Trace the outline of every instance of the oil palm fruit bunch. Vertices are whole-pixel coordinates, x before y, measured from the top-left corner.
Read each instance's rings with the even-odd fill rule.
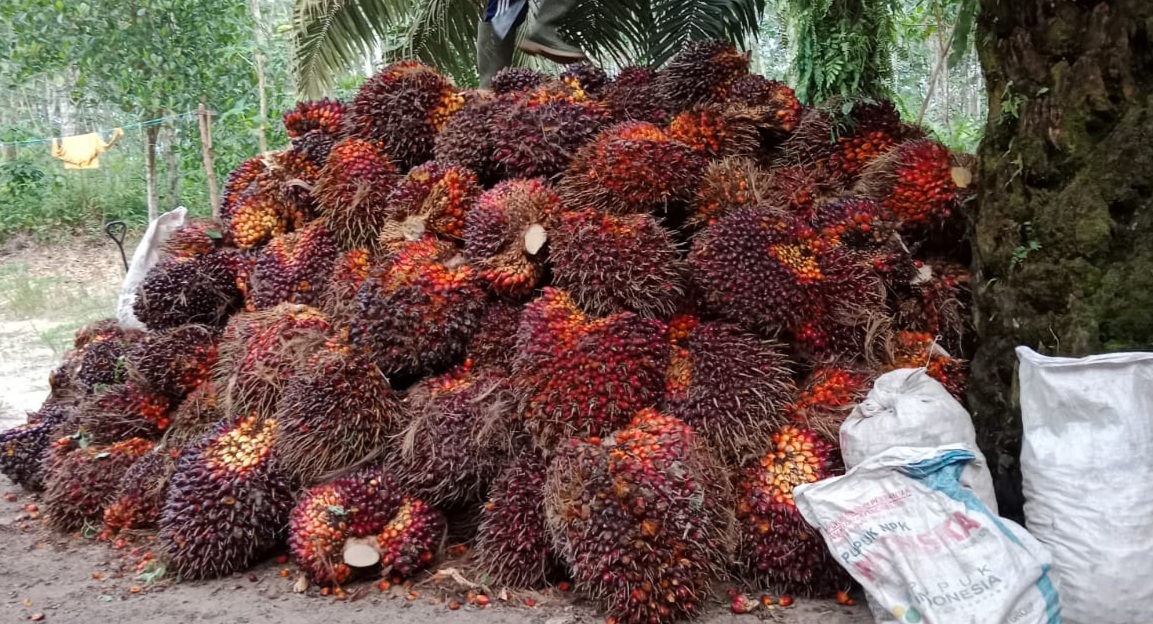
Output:
[[[805,522],[796,507],[792,492],[796,486],[821,480],[839,473],[838,456],[833,446],[813,431],[787,425],[774,432],[766,453],[749,464],[737,481],[737,517],[740,528],[740,549],[738,558],[745,570],[760,581],[783,592],[828,596],[849,585],[848,577],[828,551],[820,535]]]
[[[445,374],[420,381],[407,392],[406,403],[408,421],[402,433],[396,437],[386,461],[386,469],[396,480],[403,491],[431,504],[441,506],[479,501],[510,453],[515,404],[504,377],[485,371],[474,372],[467,364]]]
[[[888,100],[877,100],[863,99],[852,103],[847,119],[843,123],[848,126],[843,128],[837,137],[835,149],[830,157],[830,167],[844,177],[852,178],[860,174],[863,168],[891,149],[901,138],[903,128],[894,103]]]
[[[548,575],[558,565],[546,523],[544,495],[545,478],[548,464],[536,449],[527,449],[504,465],[489,490],[488,499],[481,511],[475,553],[478,567],[493,580],[490,584],[522,589],[540,589],[546,584]]]
[[[749,333],[732,324],[700,320],[692,316],[683,315],[672,318],[669,329],[671,352],[662,409],[695,429],[723,461],[730,465],[741,465],[752,449],[760,449],[766,440],[763,432],[786,421],[785,408],[792,398],[794,391],[789,363],[780,344]]]
[[[907,291],[898,295],[896,318],[897,326],[905,330],[925,332],[937,337],[947,350],[961,353],[965,336],[970,333],[970,323],[968,308],[971,302],[971,274],[966,266],[945,260],[935,259],[927,262],[915,261],[917,272],[916,279],[910,280]]]
[[[0,473],[30,492],[44,489],[45,469],[45,461],[50,445],[55,439],[52,434],[60,424],[71,417],[74,407],[63,405],[43,406],[37,413],[29,414],[28,422],[0,432]]]
[[[163,244],[163,248],[166,258],[188,259],[209,254],[224,247],[224,233],[223,224],[217,218],[194,218],[186,221],[181,227],[177,228]]]
[[[527,427],[541,447],[549,449],[569,436],[604,436],[625,425],[638,410],[658,403],[668,365],[667,330],[666,324],[625,312],[601,318],[589,317],[579,310],[568,293],[559,289],[545,288],[541,297],[528,305],[521,316],[513,382],[520,399],[520,411]]]
[[[796,398],[785,408],[790,422],[801,429],[812,430],[822,434],[827,440],[838,441],[840,427],[854,407],[864,399],[871,384],[870,376],[849,365],[838,365],[834,363],[820,366],[814,369],[800,385]]]
[[[256,411],[262,414],[271,414],[277,405],[281,391],[297,368],[321,348],[329,338],[330,325],[328,319],[315,308],[294,304],[282,304],[267,311],[238,314],[229,323],[222,338],[214,381],[221,400],[221,409],[226,413],[245,413]]]
[[[690,203],[686,225],[691,228],[700,228],[712,224],[733,210],[742,207],[759,205],[768,192],[770,174],[760,169],[751,158],[731,157],[710,162],[703,172],[700,183]]]
[[[891,340],[888,370],[894,370],[900,368],[924,368],[929,376],[941,383],[959,402],[964,400],[966,384],[966,366],[965,362],[952,356],[936,344],[936,340],[933,335],[923,332],[902,331],[893,336]]]
[[[103,517],[106,534],[115,535],[123,531],[137,531],[154,530],[158,524],[169,482],[176,469],[181,452],[179,448],[168,448],[161,446],[153,449],[138,459],[123,475],[111,502],[105,506]]]
[[[246,569],[282,539],[293,503],[293,490],[279,468],[274,448],[279,429],[277,421],[250,414],[226,419],[183,453],[171,481],[160,520],[157,541],[168,568],[185,579],[216,578]]]
[[[332,343],[319,351],[297,369],[282,391],[276,412],[281,428],[275,445],[281,468],[297,484],[315,483],[325,475],[357,464],[372,457],[403,424],[403,407],[384,375],[368,356],[338,343]]]
[[[319,203],[319,212],[329,229],[346,248],[368,245],[374,241],[386,219],[386,200],[399,177],[391,156],[380,141],[349,137],[335,144],[319,174],[318,181],[313,193]]]
[[[575,152],[605,126],[609,120],[609,113],[601,104],[586,97],[558,94],[543,87],[536,93],[517,93],[501,96],[490,121],[489,134],[493,143],[493,159],[501,176],[512,178],[549,177],[563,172]]]
[[[266,242],[273,236],[286,230],[288,224],[278,182],[270,170],[269,164],[264,156],[260,155],[244,161],[231,172],[224,186],[221,202],[220,215],[226,242],[235,244],[242,249],[250,249]]]
[[[565,173],[558,190],[568,206],[594,209],[614,214],[624,214],[663,209],[670,203],[688,200],[697,186],[704,167],[704,159],[687,145],[675,140],[661,128],[647,122],[627,122],[607,129],[577,152]]]
[[[412,169],[391,193],[387,203],[388,219],[381,234],[381,246],[386,247],[390,244],[404,240],[417,240],[427,232],[442,240],[459,241],[463,238],[466,215],[482,192],[476,174],[460,166],[430,161]]]
[[[183,447],[205,435],[223,416],[220,410],[220,398],[215,384],[210,378],[189,392],[172,412],[169,426],[163,438],[168,446]]]
[[[657,83],[662,96],[679,112],[695,105],[726,101],[734,82],[749,73],[749,58],[747,54],[739,53],[730,43],[714,40],[706,40],[688,44],[670,60],[658,74]]]
[[[348,130],[352,135],[380,142],[384,150],[395,157],[398,164],[406,170],[433,158],[434,137],[444,127],[451,115],[463,106],[463,98],[451,82],[433,69],[416,61],[408,60],[390,64],[365,82],[347,109]]]
[[[856,190],[877,199],[881,204],[885,217],[907,227],[940,226],[959,209],[965,192],[954,177],[953,159],[948,149],[939,143],[926,139],[902,143],[884,155],[870,162],[863,172]]]
[[[288,148],[267,154],[267,159],[270,164],[270,174],[275,181],[281,203],[281,211],[288,225],[288,231],[299,229],[304,223],[313,219],[317,216],[316,200],[313,194],[321,170],[327,159],[320,160],[301,146],[293,145]]]
[[[436,371],[450,365],[462,355],[468,340],[476,329],[486,304],[483,290],[477,285],[473,268],[463,263],[453,245],[428,238],[402,244],[392,256],[375,267],[358,294],[356,312],[351,321],[351,339],[354,346],[368,349],[386,375],[412,375]]]
[[[341,254],[336,258],[330,275],[319,299],[319,307],[335,324],[344,325],[355,311],[357,293],[368,276],[372,260],[372,254],[369,249],[361,247],[352,249]]]
[[[657,82],[657,71],[646,67],[630,66],[622,69],[614,80],[604,86],[598,98],[609,111],[612,119],[617,122],[639,121],[662,125],[669,121],[673,113],[672,104],[663,97]]]
[[[513,363],[516,353],[518,329],[523,306],[501,300],[493,300],[486,309],[480,320],[478,328],[469,341],[466,351],[466,363],[476,370],[492,370],[507,377],[511,376]]]
[[[255,308],[259,310],[269,309],[281,303],[293,303],[307,305],[318,305],[338,254],[336,242],[324,221],[315,221],[294,232],[276,237],[258,253],[251,279],[251,295]]]
[[[750,157],[756,154],[760,144],[757,119],[748,109],[724,107],[717,105],[701,105],[681,112],[670,121],[667,134],[675,140],[687,145],[694,151],[708,159],[742,156]]]
[[[132,348],[125,358],[129,377],[135,384],[176,400],[180,399],[209,378],[217,357],[219,330],[203,325],[185,325],[168,330],[151,333]]]
[[[81,530],[87,522],[97,526],[102,522],[104,507],[114,499],[119,482],[127,470],[141,457],[152,449],[153,443],[139,438],[133,438],[109,445],[93,445],[85,433],[79,433],[72,436],[61,438],[53,442],[46,458],[47,464],[45,481],[44,506],[46,521],[51,528],[61,531]]]
[[[565,66],[559,76],[562,81],[574,88],[579,89],[591,97],[598,98],[609,83],[609,76],[602,68],[586,63],[577,63]]]
[[[763,143],[774,142],[786,137],[794,131],[799,123],[803,108],[796,96],[794,90],[781,82],[767,79],[756,74],[748,74],[734,81],[729,92],[728,102],[753,109]]]
[[[141,385],[130,382],[107,387],[93,395],[77,408],[80,425],[90,434],[94,443],[109,444],[133,437],[156,438],[169,425],[170,398]]]
[[[545,255],[543,246],[547,240],[549,226],[559,215],[561,207],[560,197],[544,179],[516,179],[503,182],[481,195],[465,219],[464,246],[465,255],[476,269],[479,278],[495,293],[510,298],[523,298],[534,290],[542,279]]]
[[[669,622],[699,614],[711,584],[721,576],[733,543],[732,492],[721,469],[685,423],[650,409],[639,412],[628,426],[606,438],[575,438],[563,444],[549,468],[546,486],[546,514],[557,547],[580,586],[606,610],[612,623]]]
[[[518,92],[527,92],[535,90],[549,80],[548,76],[531,68],[521,67],[506,67],[498,72],[493,78],[490,89],[494,93],[500,95]]]
[[[429,567],[435,560],[438,553],[441,549],[446,535],[447,523],[442,513],[422,501],[405,497],[393,518],[377,535],[377,546],[380,550],[382,570],[386,573],[393,573],[408,578]]]
[[[95,336],[83,347],[75,377],[88,393],[93,393],[106,386],[123,383],[127,380],[128,373],[127,356],[145,337],[145,333],[135,330],[121,330]]]
[[[344,105],[336,99],[324,98],[320,100],[300,102],[291,110],[285,112],[282,118],[287,135],[293,139],[300,138],[313,131],[319,131],[334,136],[340,135],[343,130],[343,123],[346,112]]]
[[[202,324],[220,328],[243,304],[243,295],[238,286],[235,265],[227,254],[219,252],[188,259],[170,259],[152,267],[139,286],[133,306],[134,315],[152,331],[169,329],[188,324]]]
[[[550,244],[550,258],[553,268],[553,285],[566,290],[582,310],[599,316],[625,311],[632,311],[642,316],[661,318],[671,314],[685,290],[686,268],[671,233],[648,214],[608,215],[592,209],[563,213],[553,232]]]
[[[500,100],[490,93],[472,91],[464,94],[464,104],[461,110],[450,117],[447,123],[435,139],[434,146],[435,159],[439,162],[458,165],[476,173],[482,183],[489,185],[498,179],[495,161],[493,160],[494,150],[492,135],[492,119],[499,107]]]
[[[374,551],[376,537],[396,515],[402,504],[402,496],[389,476],[376,469],[363,469],[354,473],[311,488],[303,494],[292,510],[289,521],[288,542],[293,558],[313,582],[325,586],[339,586],[352,578],[357,566],[350,566],[345,557],[346,546],[367,540]],[[362,560],[349,556],[353,563],[364,564]]]

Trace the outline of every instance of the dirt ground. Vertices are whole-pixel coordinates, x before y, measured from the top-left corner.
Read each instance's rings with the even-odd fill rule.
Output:
[[[556,593],[533,596],[538,606],[526,608],[520,595],[483,609],[465,604],[458,610],[447,609],[444,588],[420,587],[421,596],[410,602],[403,587],[381,592],[370,582],[364,582],[344,601],[319,596],[314,588],[303,594],[293,593],[294,567],[277,563],[275,557],[248,573],[214,581],[173,583],[164,579],[152,585],[139,577],[131,545],[121,550],[78,537],[49,532],[25,508],[40,502],[0,475],[0,623],[38,621],[59,624],[86,624],[109,622],[164,624],[315,624],[320,621],[347,624],[458,624],[589,624],[603,621],[592,606]],[[48,392],[47,376],[70,343],[73,331],[89,321],[112,315],[122,274],[118,251],[108,242],[86,241],[64,245],[8,244],[0,252],[0,431],[24,421],[24,411],[36,409]],[[727,605],[717,601],[698,622],[723,624],[761,620],[789,624],[864,624],[872,621],[865,607],[841,607],[830,601],[802,601],[787,610],[762,610],[746,616],[730,615]],[[291,570],[288,579],[280,575],[281,569]]]

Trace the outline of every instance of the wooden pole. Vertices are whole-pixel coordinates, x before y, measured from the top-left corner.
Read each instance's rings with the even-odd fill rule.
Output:
[[[146,143],[146,185],[148,217],[150,223],[157,218],[158,210],[158,200],[156,170],[156,148],[158,129],[157,125],[149,125],[145,127]]]
[[[213,217],[218,217],[220,212],[220,202],[217,182],[214,170],[212,148],[211,117],[204,103],[199,103],[198,108],[199,132],[201,141],[203,166],[205,171]]]

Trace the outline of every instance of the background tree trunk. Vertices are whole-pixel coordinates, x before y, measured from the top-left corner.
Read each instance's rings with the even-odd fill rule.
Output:
[[[146,148],[145,160],[146,174],[146,192],[149,223],[156,219],[158,211],[158,200],[156,162],[156,146],[159,127],[155,125],[145,126]]]
[[[166,198],[166,210],[170,211],[175,209],[179,203],[179,185],[180,181],[179,162],[177,152],[177,138],[173,121],[163,125],[165,141],[164,150],[167,181]]]
[[[1078,356],[1105,351],[1153,348],[1153,2],[1142,0],[1077,1],[1073,0],[982,0],[977,41],[988,89],[989,119],[979,153],[979,207],[975,235],[975,320],[981,344],[973,362],[969,397],[981,442],[996,476],[1004,513],[1020,514],[1019,471],[1020,426],[1014,346],[1025,345],[1047,354]]]
[[[259,0],[249,0],[249,6],[250,14],[253,20],[255,49],[254,59],[258,85],[259,118],[258,133],[258,139],[259,149],[262,154],[268,151],[266,134],[267,116],[266,80],[264,67],[263,36],[263,26]]]

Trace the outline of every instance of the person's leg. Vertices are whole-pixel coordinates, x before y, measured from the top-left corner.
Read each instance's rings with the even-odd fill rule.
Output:
[[[530,54],[539,55],[559,63],[566,64],[586,60],[586,56],[582,50],[567,43],[560,38],[557,30],[565,14],[575,5],[578,0],[541,0],[540,7],[532,27],[519,44],[521,50]]]
[[[478,23],[477,38],[477,65],[480,89],[490,89],[492,79],[499,71],[512,65],[515,50],[516,30],[523,21],[528,9],[527,1],[521,8],[512,26],[503,35],[493,22],[500,12],[509,10],[509,3],[498,0],[488,0],[484,14]]]

